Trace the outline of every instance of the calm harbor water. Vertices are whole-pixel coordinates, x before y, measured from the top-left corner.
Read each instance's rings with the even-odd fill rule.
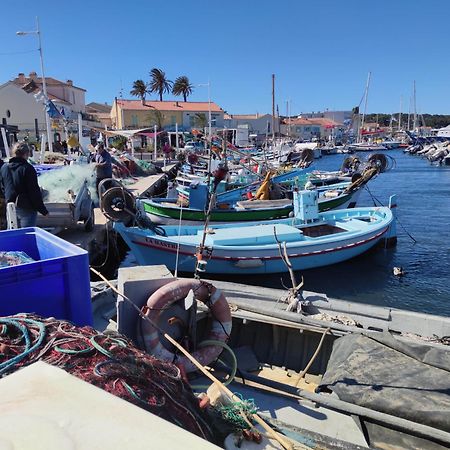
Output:
[[[369,188],[372,195],[386,205],[391,194],[398,194],[398,217],[401,224],[416,240],[415,244],[398,223],[398,245],[392,249],[377,249],[352,260],[332,266],[304,271],[298,274],[298,280],[303,275],[305,289],[325,293],[329,296],[360,302],[450,316],[450,286],[449,279],[450,257],[450,167],[431,166],[427,160],[405,154],[399,150],[385,152],[396,160],[396,165],[392,170],[381,175],[369,183]],[[281,279],[289,287],[289,277],[279,275],[249,276],[220,278],[233,281],[270,287],[282,288]],[[323,157],[315,162],[314,168],[320,170],[337,170],[347,155],[331,155]],[[373,206],[373,200],[368,191],[364,190],[359,199],[358,206]],[[401,266],[408,273],[400,279],[392,274],[394,266]],[[133,264],[134,259],[130,254],[123,263],[127,265]],[[366,154],[358,153],[363,159]]]

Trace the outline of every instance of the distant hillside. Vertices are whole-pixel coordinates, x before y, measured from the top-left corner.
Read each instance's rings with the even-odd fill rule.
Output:
[[[450,115],[444,115],[423,114],[421,115],[425,121],[425,125],[433,128],[439,128],[444,127],[450,124]],[[378,120],[379,126],[390,126],[391,114],[387,114],[381,113],[377,114],[375,113],[373,114],[367,114],[365,117],[365,122],[375,122]],[[402,113],[402,124],[407,124],[407,114]],[[394,113],[393,116],[398,121],[398,113]],[[395,120],[393,123],[394,128],[397,124]],[[412,124],[413,116],[412,118],[412,114],[410,119]],[[418,121],[422,120],[418,116]]]

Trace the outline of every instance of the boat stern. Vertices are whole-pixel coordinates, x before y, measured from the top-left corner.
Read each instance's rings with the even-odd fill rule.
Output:
[[[396,225],[397,221],[397,195],[392,195],[389,199],[389,207],[392,211],[393,219],[385,236],[384,240],[384,244],[385,248],[391,248],[396,246],[397,242],[397,229]]]

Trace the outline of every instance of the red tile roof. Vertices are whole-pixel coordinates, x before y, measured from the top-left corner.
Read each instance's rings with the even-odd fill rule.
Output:
[[[125,110],[148,110],[155,109],[163,111],[179,111],[196,112],[200,111],[209,112],[209,102],[197,102],[167,101],[150,101],[146,100],[144,106],[140,100],[128,100],[118,99],[117,102],[119,107]],[[224,112],[218,105],[211,101],[211,112]]]
[[[289,122],[289,118],[286,118],[282,121],[286,124],[297,125],[312,125],[312,123],[309,119],[297,117],[298,118],[291,118]]]
[[[42,78],[38,76],[36,76],[32,78],[30,77],[24,77],[20,79],[17,77],[12,80],[15,84],[21,86],[21,87],[27,84],[33,80],[38,86],[42,86]],[[86,90],[82,88],[75,86],[72,84],[55,79],[51,77],[45,77],[46,82],[47,86],[59,86],[61,85],[74,88],[86,92]]]

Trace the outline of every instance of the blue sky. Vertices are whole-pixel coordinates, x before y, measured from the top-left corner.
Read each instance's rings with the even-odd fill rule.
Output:
[[[77,85],[87,89],[87,101],[111,102],[123,87],[124,98],[128,98],[133,80],[140,78],[147,80],[150,69],[156,67],[163,69],[172,81],[179,75],[187,75],[193,84],[206,83],[210,78],[212,99],[230,113],[264,113],[271,111],[271,74],[276,73],[277,103],[282,114],[286,112],[286,101],[290,98],[292,114],[327,109],[349,109],[358,104],[362,96],[368,72],[373,72],[368,104],[368,112],[397,112],[403,95],[403,111],[407,110],[414,78],[417,84],[417,104],[420,112],[450,113],[450,60],[448,56],[450,2],[443,0],[396,0],[371,2],[348,0],[291,0],[287,1],[245,0],[216,1],[212,0],[148,0],[71,2],[47,0],[14,2],[6,0],[1,4],[2,22],[0,29],[0,83],[10,79],[20,72],[40,71],[38,52],[7,54],[37,49],[36,38],[32,36],[17,37],[15,31],[34,29],[36,15],[40,16],[46,74],[62,80],[70,78]],[[190,100],[207,100],[207,89],[198,86]]]

